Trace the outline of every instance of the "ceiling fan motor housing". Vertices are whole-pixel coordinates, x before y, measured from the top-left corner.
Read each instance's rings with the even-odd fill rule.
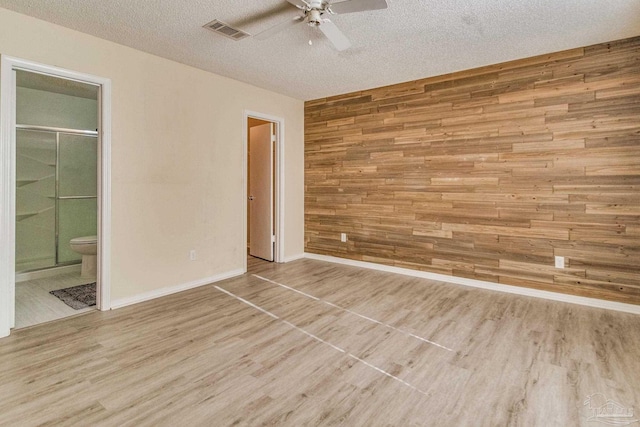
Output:
[[[318,26],[321,24],[322,20],[321,15],[322,17],[322,10],[312,9],[307,14],[307,21],[310,26]]]

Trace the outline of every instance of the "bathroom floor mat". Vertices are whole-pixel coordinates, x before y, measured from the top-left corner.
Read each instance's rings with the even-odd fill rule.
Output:
[[[51,291],[49,293],[55,296],[69,306],[77,310],[96,305],[96,282],[80,285],[68,288]]]

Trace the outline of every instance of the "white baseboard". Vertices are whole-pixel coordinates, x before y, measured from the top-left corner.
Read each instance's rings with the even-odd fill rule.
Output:
[[[297,254],[292,256],[286,257],[285,257],[283,262],[286,263],[297,260],[302,259],[306,257],[306,254],[304,253],[300,254]]]
[[[25,281],[50,277],[55,276],[62,274],[73,273],[77,272],[79,274],[81,271],[81,263],[65,266],[55,267],[34,271],[22,273],[17,273],[15,276],[15,282],[17,283]]]
[[[637,305],[559,293],[496,283],[478,280],[422,271],[379,264],[311,253],[304,253],[306,258],[353,266],[421,278],[485,289],[563,302],[630,313],[635,314],[640,314],[640,305]]]
[[[163,288],[128,297],[123,298],[111,301],[111,309],[116,309],[154,299],[202,286],[244,274],[243,269],[238,269],[190,282]]]

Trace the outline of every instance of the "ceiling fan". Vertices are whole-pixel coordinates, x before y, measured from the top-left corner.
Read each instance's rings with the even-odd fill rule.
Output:
[[[386,0],[349,0],[333,3],[329,0],[286,0],[291,4],[300,10],[302,14],[274,26],[255,35],[256,38],[261,40],[266,39],[279,32],[285,29],[300,23],[305,22],[311,27],[317,28],[328,38],[338,51],[342,51],[350,47],[351,43],[348,39],[336,25],[325,16],[329,15],[344,14],[349,13],[383,9],[387,9],[387,4]]]

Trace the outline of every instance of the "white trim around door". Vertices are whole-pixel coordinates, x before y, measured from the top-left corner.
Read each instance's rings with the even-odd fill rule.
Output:
[[[248,164],[248,119],[253,118],[274,123],[276,130],[276,153],[274,177],[276,182],[275,187],[275,242],[274,261],[280,263],[284,262],[284,215],[285,183],[284,174],[285,168],[284,145],[285,123],[283,118],[248,110],[243,110],[243,161],[243,176],[242,180],[243,192],[243,220],[242,246],[244,249],[247,245],[247,220],[248,212],[247,208]],[[247,259],[246,254],[243,257],[243,271],[247,272]]]
[[[15,124],[16,83],[14,70],[21,70],[48,75],[64,79],[78,81],[99,86],[99,109],[100,113],[99,138],[100,149],[99,153],[98,170],[99,177],[98,202],[99,215],[98,220],[98,286],[97,305],[100,310],[110,310],[110,265],[111,231],[111,83],[109,79],[2,55],[0,59],[0,337],[8,336],[14,324],[15,314],[15,166],[16,159]]]

